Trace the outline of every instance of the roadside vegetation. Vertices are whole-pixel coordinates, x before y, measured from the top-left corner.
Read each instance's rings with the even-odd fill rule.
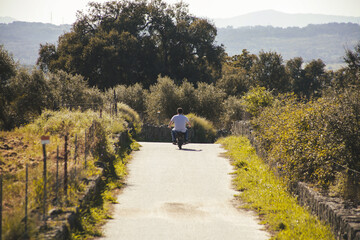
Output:
[[[304,208],[299,206],[296,199],[292,195],[288,193],[287,188],[283,181],[275,175],[267,164],[260,158],[256,154],[255,150],[251,145],[249,140],[245,137],[237,137],[233,136],[217,140],[227,150],[226,154],[230,159],[235,169],[234,176],[234,182],[236,189],[241,192],[237,195],[244,203],[243,208],[255,210],[259,215],[262,223],[266,225],[269,231],[273,234],[272,239],[281,239],[285,240],[300,239],[319,239],[328,240],[335,239],[329,226],[321,222]]]
[[[79,222],[72,233],[75,238],[85,238],[89,236],[101,236],[98,226],[109,214],[109,202],[114,202],[112,191],[121,187],[126,173],[126,164],[129,159],[129,152],[137,147],[128,129],[130,125],[137,127],[132,128],[134,135],[141,130],[140,117],[129,108],[122,104],[121,111],[116,117],[105,113],[100,117],[99,113],[89,110],[83,112],[64,109],[60,111],[45,111],[32,123],[8,132],[1,132],[1,173],[3,180],[3,199],[4,203],[3,216],[3,239],[21,239],[25,238],[36,239],[40,238],[43,230],[38,227],[42,225],[44,184],[43,179],[42,147],[40,143],[40,136],[45,135],[51,136],[51,143],[47,145],[47,210],[54,209],[62,213],[79,208],[78,216]],[[97,193],[83,206],[79,200],[83,198],[88,183],[92,180],[101,176],[104,183]],[[26,165],[29,165],[28,216],[28,232],[24,230],[25,206],[25,173]],[[64,139],[66,135],[68,139],[68,158],[67,177],[64,176]],[[56,163],[58,146],[60,150],[58,168]],[[67,187],[65,192],[64,183],[66,177]],[[121,133],[126,136],[120,138]],[[87,135],[85,140],[85,131]]]

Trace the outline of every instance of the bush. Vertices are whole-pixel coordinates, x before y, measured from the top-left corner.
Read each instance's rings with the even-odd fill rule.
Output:
[[[355,172],[360,170],[359,162],[360,138],[358,133],[359,125],[358,117],[360,113],[359,89],[348,89],[343,92],[337,93],[333,93],[331,97],[321,98],[316,101],[311,101],[306,103],[298,102],[294,95],[287,95],[275,101],[272,107],[266,108],[258,117],[253,120],[253,124],[255,125],[256,135],[261,145],[268,153],[269,160],[277,164],[281,172],[285,175],[289,182],[302,181],[315,184],[325,189],[334,189],[333,185],[342,182],[343,187],[337,187],[343,197],[349,198],[355,201],[359,201],[360,197],[357,190],[359,186],[358,176],[351,170],[347,171],[346,176],[349,178],[343,182],[344,175],[338,173],[348,169],[354,169]]]
[[[86,82],[81,76],[77,75],[74,76],[65,72],[61,71],[55,74],[51,73],[46,75],[41,71],[35,69],[31,72],[25,69],[21,69],[17,71],[15,76],[8,80],[7,89],[7,97],[1,101],[3,111],[1,115],[0,125],[5,129],[9,130],[15,127],[29,123],[40,115],[44,109],[58,110],[62,107],[66,107],[85,110],[88,109],[99,109],[103,104],[103,97],[101,92],[96,88],[89,88]]]
[[[138,134],[141,132],[142,124],[140,117],[136,111],[124,103],[119,103],[117,104],[119,115],[120,113],[121,118],[125,119],[127,123],[127,127],[134,133],[134,135]]]
[[[194,103],[196,109],[195,112],[198,115],[204,117],[209,120],[214,122],[218,122],[218,120],[222,114],[223,106],[222,104],[226,96],[226,94],[220,89],[216,87],[212,84],[200,83],[198,83],[198,87],[195,92],[196,99]]]
[[[118,85],[114,88],[110,88],[106,93],[106,97],[108,102],[110,103],[114,102],[114,90],[115,92],[116,99],[118,102],[122,102],[124,103],[140,114],[144,113],[145,111],[145,96],[146,92],[143,88],[141,84],[137,83],[136,84],[129,86],[122,85]]]
[[[99,89],[94,87],[90,88],[87,83],[81,75],[72,75],[67,73],[63,71],[58,71],[56,74],[50,73],[47,75],[47,79],[50,91],[49,97],[52,102],[49,109],[57,110],[62,107],[66,107],[85,110],[88,109],[93,109],[95,110],[100,108],[103,106],[104,100],[102,94]]]
[[[272,102],[273,102],[273,98],[272,94],[263,87],[258,86],[256,87],[251,87],[249,92],[245,94],[242,98],[244,102],[245,108],[247,112],[254,116],[258,116],[265,107],[271,106]]]
[[[158,82],[150,87],[149,93],[146,96],[146,106],[147,120],[154,123],[167,123],[171,117],[175,114],[178,107],[182,107],[186,113],[193,112],[200,116],[202,116],[214,122],[219,120],[223,110],[222,105],[226,95],[222,90],[214,86],[213,84],[199,83],[196,89],[193,84],[185,81],[178,87],[173,80],[168,77],[159,77]]]
[[[191,113],[187,115],[191,124],[193,133],[192,135],[191,142],[206,143],[211,143],[215,141],[216,135],[216,131],[212,123],[204,118],[196,116],[196,115]]]
[[[159,77],[157,83],[154,85],[150,86],[149,93],[146,97],[146,109],[147,119],[151,122],[165,123],[173,116],[177,109],[180,105],[179,99],[179,93],[178,88],[172,79],[168,77]]]
[[[221,121],[224,127],[230,129],[231,127],[233,122],[236,121],[243,120],[245,116],[246,113],[244,109],[244,104],[242,100],[234,96],[231,96],[223,102],[223,109],[224,109],[222,114]]]

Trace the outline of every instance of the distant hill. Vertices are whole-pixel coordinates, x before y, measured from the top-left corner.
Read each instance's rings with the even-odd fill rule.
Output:
[[[354,47],[360,40],[360,25],[351,23],[329,23],[331,24],[311,25],[303,28],[295,27],[288,28],[262,27],[264,26],[234,28],[230,27],[226,28],[218,28],[217,42],[224,45],[227,53],[231,56],[237,54],[241,54],[242,49],[246,49],[252,53],[258,54],[260,50],[269,51],[273,51],[282,54],[284,61],[296,57],[302,57],[305,61],[310,61],[314,59],[321,59],[327,64],[337,65],[343,63],[343,57],[345,54],[345,49],[354,49]]]
[[[333,15],[309,14],[290,14],[272,10],[266,10],[264,11],[260,11],[229,18],[215,19],[213,20],[218,28],[231,26],[235,28],[239,27],[250,26],[263,26],[284,27],[282,28],[291,27],[304,27],[310,24],[316,24],[339,23],[353,23],[360,24],[360,17],[335,16]]]
[[[30,65],[34,65],[37,61],[40,44],[50,43],[57,44],[58,37],[65,32],[70,31],[72,25],[62,25],[58,26],[52,24],[36,23],[16,21],[8,24],[0,23],[0,44],[4,45],[5,49],[6,49],[13,54],[15,60],[20,62],[21,64]]]
[[[10,17],[0,17],[0,23],[7,23],[5,24],[11,23],[18,20],[15,19]]]
[[[283,56],[284,61],[294,57],[303,57],[304,61],[309,61],[320,58],[328,65],[333,64],[337,65],[343,63],[342,57],[345,55],[345,48],[353,49],[360,39],[360,25],[351,23],[330,23],[332,24],[311,25],[302,28],[296,27],[286,28],[255,26],[257,27],[225,28],[218,28],[218,35],[216,39],[218,44],[224,44],[227,53],[230,55],[240,54],[242,49],[246,49],[253,53],[258,54],[260,50],[269,51],[275,51]],[[38,53],[40,44],[50,43],[57,44],[58,37],[64,33],[70,31],[72,25],[58,25],[40,23],[20,22],[15,22],[7,24],[0,24],[0,44],[4,45],[7,50],[13,54],[14,59],[25,65],[34,65],[38,57]]]

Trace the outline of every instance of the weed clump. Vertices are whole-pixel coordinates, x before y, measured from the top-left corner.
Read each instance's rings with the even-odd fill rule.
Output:
[[[196,114],[191,113],[186,116],[188,117],[191,124],[193,133],[193,137],[191,139],[192,142],[210,143],[215,141],[216,135],[216,131],[212,123],[204,118],[194,115]]]

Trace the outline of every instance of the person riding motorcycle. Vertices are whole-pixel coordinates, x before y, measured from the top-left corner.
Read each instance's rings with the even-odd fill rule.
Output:
[[[191,124],[189,120],[186,116],[183,115],[183,110],[180,106],[177,110],[177,112],[178,114],[173,116],[170,121],[169,124],[169,128],[171,128],[171,126],[174,122],[175,127],[174,127],[171,132],[173,145],[174,144],[176,144],[176,132],[181,132],[185,133],[185,143],[188,143],[188,131],[186,127],[187,125],[191,128]]]

